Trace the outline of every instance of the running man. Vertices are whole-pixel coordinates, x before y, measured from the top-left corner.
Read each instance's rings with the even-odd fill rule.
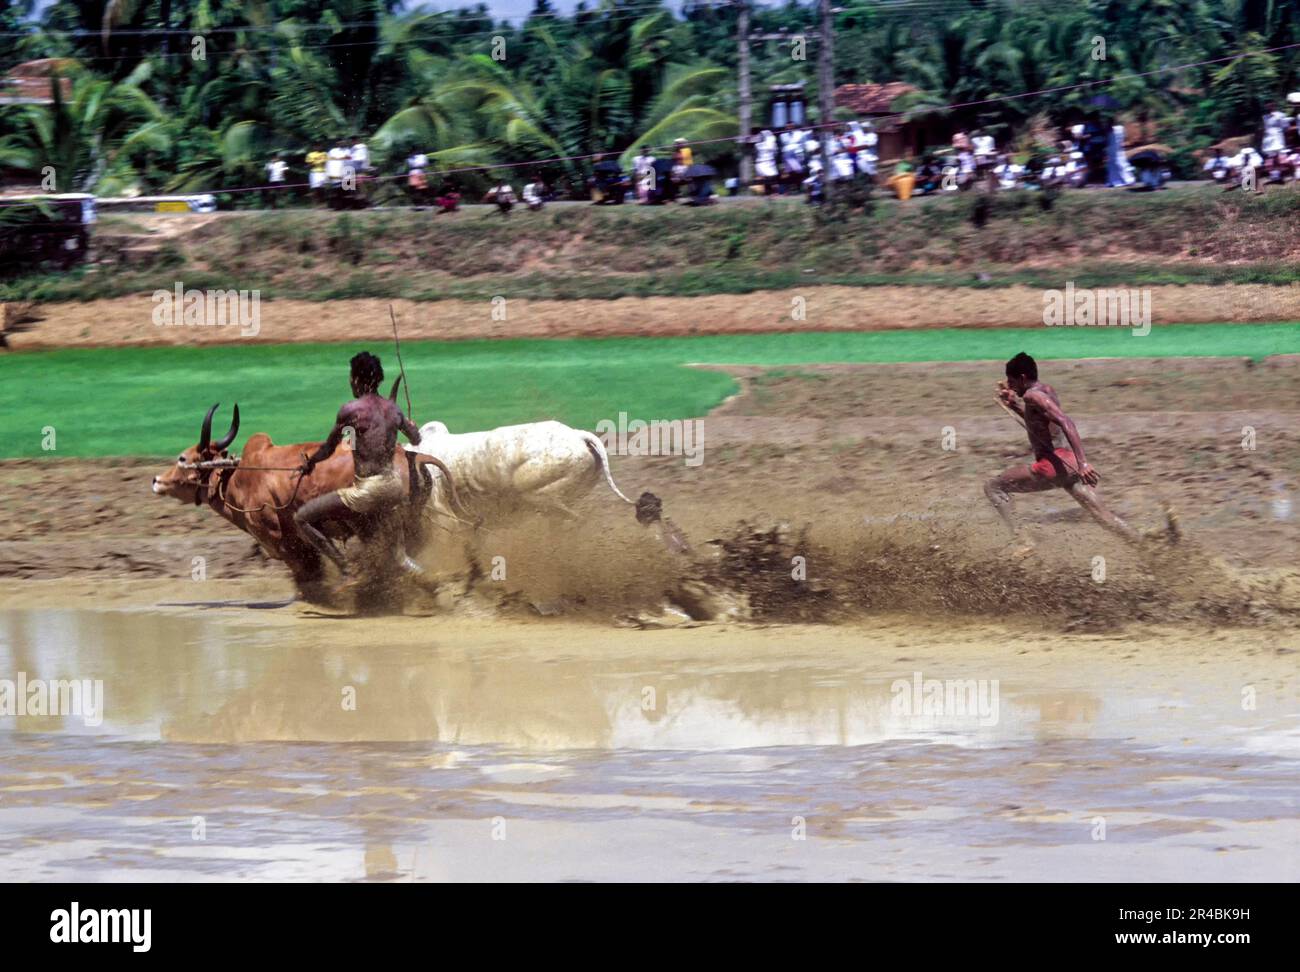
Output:
[[[1050,385],[1039,381],[1036,361],[1022,351],[1006,363],[1006,380],[999,383],[997,400],[1023,419],[1035,460],[1031,465],[1012,467],[985,484],[985,493],[1016,539],[1021,535],[1012,514],[1012,494],[1043,491],[1055,488],[1064,489],[1104,528],[1130,543],[1137,543],[1142,539],[1138,533],[1101,503],[1095,488],[1101,477],[1086,460],[1083,447],[1076,425],[1062,410],[1056,392]],[[1054,448],[1053,427],[1060,428],[1070,448]],[[1027,553],[1033,548],[1028,544],[1018,552]]]
[[[364,536],[388,513],[397,511],[407,497],[406,489],[392,466],[399,430],[413,443],[420,441],[419,429],[393,402],[379,394],[378,389],[383,379],[383,369],[379,358],[365,351],[351,358],[351,388],[356,398],[341,407],[329,436],[302,467],[304,476],[310,476],[314,466],[332,456],[347,431],[351,429],[355,481],[354,485],[318,497],[304,504],[294,516],[299,534],[320,552],[331,559],[346,577],[349,573],[344,555],[320,528],[330,522],[347,523]],[[413,565],[403,556],[401,562],[409,572]]]

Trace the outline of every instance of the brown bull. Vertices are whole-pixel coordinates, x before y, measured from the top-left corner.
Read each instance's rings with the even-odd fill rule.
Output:
[[[219,440],[211,439],[211,422],[218,405],[213,405],[204,417],[199,442],[179,455],[174,466],[152,480],[152,492],[197,505],[205,503],[221,516],[253,537],[269,557],[286,562],[302,597],[308,600],[326,600],[321,555],[297,534],[293,513],[310,499],[353,484],[354,472],[350,445],[345,442],[330,458],[317,464],[311,476],[301,478],[296,470],[320,445],[319,441],[276,446],[266,433],[253,434],[246,442],[236,466],[229,468],[194,468],[197,464],[229,459],[228,449],[239,429],[239,411],[236,403],[229,432]],[[394,451],[393,468],[407,489],[410,502],[404,509],[402,526],[408,548],[414,551],[423,535],[421,512],[427,502],[433,479],[426,469],[412,475],[422,462],[436,464],[451,478],[441,462],[431,457],[408,452],[399,446]],[[344,541],[351,535],[345,528],[334,527],[329,535]]]

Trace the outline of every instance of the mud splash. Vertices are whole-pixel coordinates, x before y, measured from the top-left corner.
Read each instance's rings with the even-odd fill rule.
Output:
[[[1288,626],[1300,620],[1300,570],[1243,570],[1230,566],[1194,542],[1153,542],[1135,551],[1083,526],[1056,527],[1054,541],[1019,559],[988,538],[987,532],[947,520],[915,518],[861,524],[853,530],[831,530],[814,524],[758,524],[742,521],[685,557],[667,552],[639,527],[617,528],[598,535],[527,529],[493,535],[478,551],[485,564],[504,565],[499,576],[486,575],[471,584],[456,578],[434,600],[415,598],[416,610],[489,611],[501,614],[563,614],[601,619],[688,605],[684,612],[702,621],[693,605],[710,602],[719,619],[767,623],[840,623],[900,611],[931,617],[1021,617],[1071,630],[1109,630],[1128,623],[1206,622],[1215,624]]]

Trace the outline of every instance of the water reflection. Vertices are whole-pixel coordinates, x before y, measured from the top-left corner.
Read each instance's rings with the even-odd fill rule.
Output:
[[[577,749],[728,749],[815,745],[856,746],[889,739],[934,738],[966,746],[1050,733],[1065,712],[1073,735],[1096,717],[1101,702],[1089,693],[1064,689],[1046,700],[1040,695],[1000,698],[994,725],[973,710],[898,711],[892,682],[911,676],[911,664],[870,667],[866,659],[829,666],[800,658],[778,665],[755,664],[740,653],[731,665],[715,660],[696,666],[660,657],[654,637],[623,635],[634,650],[598,653],[533,651],[516,643],[484,641],[467,647],[430,624],[428,635],[400,644],[374,644],[366,622],[259,628],[227,624],[211,617],[51,610],[0,613],[0,679],[24,672],[28,679],[103,679],[107,713],[97,729],[67,718],[0,716],[0,728],[26,732],[77,731],[174,742],[239,743],[256,741],[437,742],[542,751]]]
[[[928,656],[923,629],[876,640],[854,631],[717,629],[685,632],[615,633],[584,626],[455,624],[436,619],[345,621],[35,610],[0,613],[0,677],[103,679],[107,714],[98,728],[67,718],[0,716],[0,852],[13,879],[270,880],[815,878],[824,880],[1045,879],[1279,879],[1295,872],[1295,724],[1283,702],[1289,684],[1255,656],[1214,655],[1214,674],[1126,680],[1057,655],[1029,681],[1022,655],[1005,653],[1001,671],[980,641]],[[982,726],[977,715],[908,717],[895,710],[895,681],[911,685],[919,668],[926,679],[998,679],[998,722]],[[1243,711],[1236,687],[1246,678],[1278,686],[1257,710]],[[1104,845],[1091,837],[1098,813],[1112,834]],[[808,841],[790,840],[794,818],[806,821]],[[951,670],[929,670],[936,656]],[[500,820],[509,839],[493,839]]]

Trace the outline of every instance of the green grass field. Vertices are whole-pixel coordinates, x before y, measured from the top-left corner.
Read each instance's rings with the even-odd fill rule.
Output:
[[[783,365],[826,363],[1004,360],[1022,349],[1042,359],[1214,356],[1252,357],[1300,353],[1300,323],[1156,326],[1143,338],[1119,328],[1062,328],[900,331],[865,333],[807,333],[687,337],[435,342],[412,342],[403,347],[417,420],[441,419],[455,432],[548,418],[591,429],[602,418],[672,419],[705,414],[737,388],[725,374],[684,367],[688,363]],[[266,430],[278,443],[321,438],[328,432],[335,410],[348,396],[348,358],[364,346],[382,355],[391,379],[397,372],[391,347],[354,344],[240,345],[171,348],[77,349],[9,354],[0,357],[0,457],[171,456],[195,442],[206,406],[221,400],[217,434],[225,430],[233,402],[240,403],[244,434]],[[42,449],[48,426],[55,430],[55,450]]]

